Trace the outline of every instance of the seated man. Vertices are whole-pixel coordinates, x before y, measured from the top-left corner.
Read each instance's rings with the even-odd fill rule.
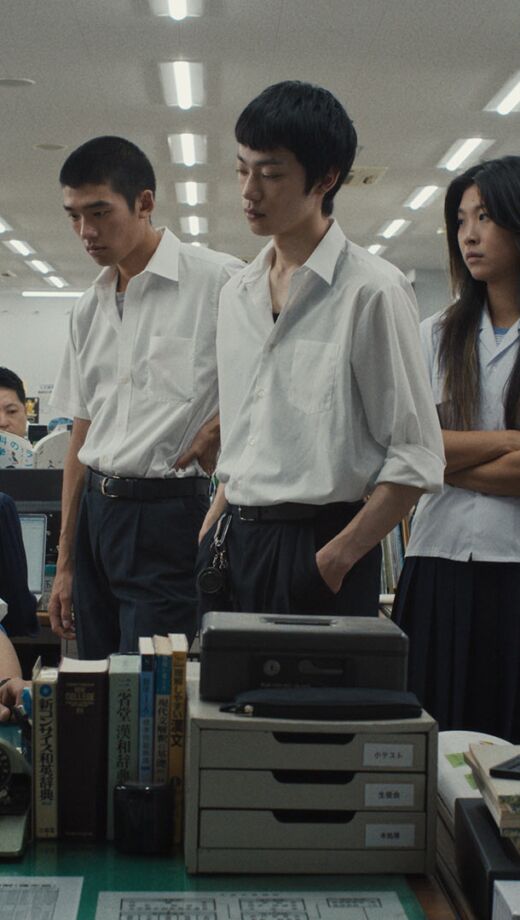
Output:
[[[211,541],[219,516],[226,510],[232,516],[226,539],[230,593],[227,610],[281,613],[377,614],[380,577],[379,543],[425,491],[440,491],[444,464],[441,433],[421,353],[414,290],[399,270],[348,240],[332,216],[333,200],[352,166],[357,144],[356,132],[343,106],[326,89],[294,81],[272,85],[244,109],[236,125],[238,179],[244,212],[253,234],[272,238],[254,261],[226,283],[221,293],[217,332],[217,353],[222,449],[217,469],[220,487],[201,531],[200,568],[215,558]],[[203,609],[216,609],[213,594],[203,600]]]
[[[0,721],[8,721],[14,706],[20,704],[23,691],[26,687],[31,687],[31,681],[23,681],[20,664],[15,650],[4,629],[0,624]]]
[[[37,601],[35,596],[29,591],[28,582],[27,563],[18,513],[15,503],[9,496],[0,492],[0,597],[7,603],[8,611],[2,623],[7,633],[11,635],[32,635],[38,631],[38,622],[36,614]]]
[[[5,367],[0,367],[0,429],[23,438],[26,438],[27,420],[25,403],[26,397],[22,381],[17,374]]]

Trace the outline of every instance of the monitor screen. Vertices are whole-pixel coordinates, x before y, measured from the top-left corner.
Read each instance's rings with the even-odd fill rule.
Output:
[[[23,541],[27,559],[28,573],[28,585],[31,592],[39,595],[43,592],[45,568],[47,521],[46,514],[20,514]]]

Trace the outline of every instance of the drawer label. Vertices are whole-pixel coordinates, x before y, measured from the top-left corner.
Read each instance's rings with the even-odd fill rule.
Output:
[[[372,766],[384,768],[394,767],[398,768],[413,767],[413,762],[414,747],[412,744],[388,743],[372,743],[366,742],[363,747],[363,766]]]
[[[365,831],[365,847],[394,848],[415,847],[415,826],[412,824],[387,824],[367,824]]]
[[[364,803],[366,807],[372,807],[374,806],[387,808],[396,807],[411,807],[415,805],[414,786],[412,783],[367,783],[365,786]]]

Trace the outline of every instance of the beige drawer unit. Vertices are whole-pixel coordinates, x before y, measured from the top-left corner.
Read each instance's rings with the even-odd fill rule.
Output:
[[[188,686],[186,765],[185,859],[188,872],[247,873],[432,873],[434,865],[437,755],[437,724],[424,712],[420,718],[371,722],[337,722],[257,718],[219,712],[219,704],[199,700],[197,681],[191,680]]]
[[[221,808],[236,809],[299,809],[302,803],[312,798],[313,808],[325,810],[361,810],[374,811],[382,808],[392,811],[425,811],[425,774],[413,773],[385,773],[365,772],[351,773],[346,771],[322,770],[249,770],[201,769],[199,776],[199,804],[201,809]]]

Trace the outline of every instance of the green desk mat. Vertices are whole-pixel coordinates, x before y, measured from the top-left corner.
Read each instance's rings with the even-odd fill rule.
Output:
[[[272,876],[264,875],[187,875],[181,857],[133,856],[119,853],[112,845],[103,842],[90,844],[67,841],[41,841],[29,847],[21,859],[0,861],[0,875],[37,876],[83,876],[83,885],[78,920],[95,920],[98,892],[103,891],[245,891],[249,890],[270,891],[393,891],[398,895],[408,920],[424,920],[425,915],[404,876],[396,875],[343,876],[333,875]]]

